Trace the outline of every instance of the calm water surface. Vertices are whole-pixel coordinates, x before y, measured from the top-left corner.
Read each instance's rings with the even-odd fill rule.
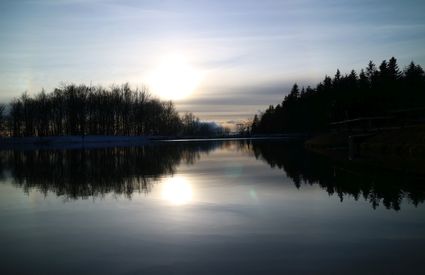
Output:
[[[333,161],[305,152],[299,144],[271,141],[245,141],[217,142],[180,142],[140,147],[74,150],[0,151],[0,244],[0,274],[34,273],[39,274],[84,273],[159,274],[276,274],[296,272],[307,273],[382,273],[419,274],[424,272],[425,252],[425,194],[423,180],[348,161]]]

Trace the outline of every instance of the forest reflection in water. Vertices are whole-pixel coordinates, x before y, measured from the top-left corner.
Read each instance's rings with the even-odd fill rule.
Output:
[[[3,180],[10,176],[14,184],[22,188],[26,192],[35,189],[45,194],[50,192],[68,199],[76,199],[94,197],[102,197],[108,194],[124,195],[130,199],[134,192],[149,193],[154,185],[162,176],[173,175],[179,165],[183,163],[193,165],[204,155],[219,149],[245,152],[247,157],[254,157],[269,164],[273,168],[282,169],[286,177],[290,178],[295,186],[302,192],[302,186],[306,184],[319,186],[331,195],[337,195],[342,202],[346,196],[352,196],[357,200],[363,198],[374,208],[382,204],[389,209],[399,210],[403,199],[416,206],[425,201],[425,190],[420,178],[348,161],[338,161],[306,151],[301,144],[284,141],[250,140],[233,141],[171,142],[158,143],[139,147],[129,147],[76,150],[53,150],[1,151],[0,174]],[[192,194],[183,183],[167,189],[163,195],[167,197],[167,192],[176,193],[180,192],[181,196],[174,199],[177,204]],[[174,190],[179,187],[186,190]]]

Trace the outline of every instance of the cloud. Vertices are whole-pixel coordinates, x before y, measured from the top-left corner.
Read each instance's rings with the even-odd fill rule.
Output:
[[[192,98],[175,103],[179,109],[197,112],[203,118],[227,121],[243,119],[272,104],[280,103],[295,81],[301,85],[316,85],[325,74],[333,75],[337,67],[346,72],[364,67],[371,58],[377,63],[392,56],[398,57],[400,64],[406,64],[412,60],[420,64],[425,64],[423,49],[425,34],[424,1],[412,1],[404,2],[389,0],[384,3],[376,0],[368,1],[329,0],[319,1],[306,0],[272,1],[239,0],[229,1],[79,0],[45,0],[0,1],[0,97],[4,99],[19,95],[24,91],[35,92],[44,87],[49,90],[62,81],[108,84],[112,82],[119,83],[129,81],[132,85],[142,84],[144,75],[153,65],[155,57],[181,50],[192,58],[193,65],[207,72],[204,82]]]

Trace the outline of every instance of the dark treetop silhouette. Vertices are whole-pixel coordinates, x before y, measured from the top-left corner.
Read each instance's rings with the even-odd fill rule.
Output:
[[[393,56],[388,62],[384,60],[378,68],[371,60],[366,68],[357,73],[353,70],[347,75],[342,75],[338,69],[333,79],[328,76],[314,88],[309,87],[300,89],[295,83],[291,91],[284,99],[282,103],[275,106],[271,105],[261,115],[255,115],[251,125],[251,132],[255,134],[291,132],[305,132],[326,130],[331,122],[346,120],[361,117],[385,115],[391,111],[412,108],[425,108],[425,74],[421,66],[412,63],[401,72],[396,60]]]

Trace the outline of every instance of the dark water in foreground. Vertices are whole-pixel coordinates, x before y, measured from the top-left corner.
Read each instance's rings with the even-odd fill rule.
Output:
[[[321,273],[424,273],[425,251],[425,186],[423,180],[347,161],[334,161],[309,154],[296,144],[273,141],[234,142],[182,142],[133,148],[119,148],[58,151],[0,151],[0,274],[30,273],[45,274],[77,273],[164,274],[273,274],[286,272]]]

